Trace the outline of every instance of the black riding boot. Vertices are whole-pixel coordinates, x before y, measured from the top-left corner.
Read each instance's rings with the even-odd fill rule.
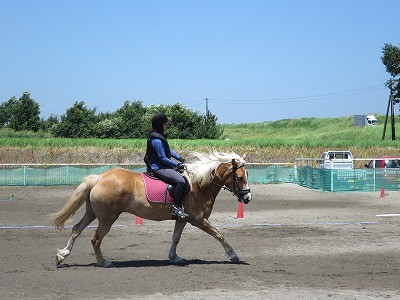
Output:
[[[172,207],[172,215],[176,216],[183,219],[189,216],[185,213],[183,208],[182,205],[183,198],[185,190],[185,185],[182,183],[178,183],[175,187],[173,194],[174,204]]]

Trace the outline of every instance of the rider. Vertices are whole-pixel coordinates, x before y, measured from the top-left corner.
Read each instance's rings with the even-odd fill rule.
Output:
[[[183,219],[188,216],[184,211],[182,204],[186,186],[186,182],[183,176],[178,172],[184,170],[185,166],[184,164],[185,159],[171,149],[170,148],[167,140],[165,134],[169,121],[167,117],[164,113],[160,113],[153,116],[152,121],[152,129],[148,138],[145,160],[148,170],[155,176],[174,187],[173,195],[174,203],[172,207],[172,215]],[[180,162],[173,161],[171,158],[178,160]]]

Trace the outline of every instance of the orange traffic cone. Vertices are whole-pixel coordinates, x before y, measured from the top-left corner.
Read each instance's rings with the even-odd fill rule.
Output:
[[[238,220],[240,218],[244,218],[244,207],[243,202],[239,202],[237,212],[237,216]]]
[[[385,197],[385,193],[383,185],[381,188],[380,198],[384,198]]]
[[[143,224],[142,219],[141,217],[135,216],[135,224],[138,225],[142,225]]]

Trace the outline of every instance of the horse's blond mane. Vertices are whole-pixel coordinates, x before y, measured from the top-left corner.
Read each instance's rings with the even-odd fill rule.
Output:
[[[190,155],[196,159],[193,163],[187,163],[188,171],[190,176],[190,180],[192,184],[198,184],[200,188],[208,183],[212,180],[212,171],[216,169],[221,163],[226,163],[231,162],[233,158],[239,163],[245,163],[244,159],[237,154],[233,152],[227,153],[223,153],[214,151],[211,153],[207,154],[196,152],[191,152]]]

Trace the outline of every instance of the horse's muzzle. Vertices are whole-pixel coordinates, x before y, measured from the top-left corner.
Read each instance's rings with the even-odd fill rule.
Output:
[[[238,201],[243,203],[246,204],[250,202],[252,198],[250,189],[246,189],[244,190],[238,190],[236,193],[237,198],[238,196]]]

